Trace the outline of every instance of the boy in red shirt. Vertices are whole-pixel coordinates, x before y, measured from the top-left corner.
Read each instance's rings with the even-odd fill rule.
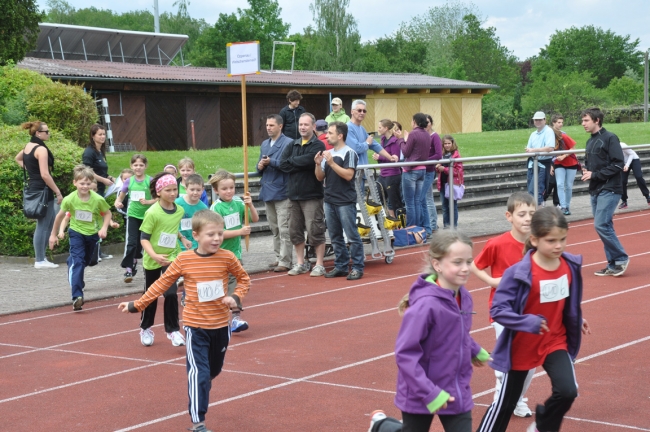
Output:
[[[472,264],[471,269],[476,276],[491,287],[489,296],[488,311],[492,305],[492,301],[501,277],[507,268],[521,261],[526,240],[530,235],[530,222],[536,210],[534,198],[528,192],[516,192],[509,197],[507,204],[506,219],[513,225],[510,231],[489,240]],[[514,414],[520,417],[531,417],[532,413],[527,404],[524,396],[531,382],[535,369],[532,369],[527,376],[523,391],[515,409]],[[503,372],[495,371],[497,381],[496,383],[494,400],[497,400],[502,386]],[[493,321],[490,316],[490,321],[495,330],[497,340],[503,330],[503,326]],[[490,267],[490,274],[485,270]]]
[[[334,147],[328,142],[327,137],[328,123],[324,120],[317,120],[315,124],[315,130],[319,140],[325,144],[326,150],[330,150]]]

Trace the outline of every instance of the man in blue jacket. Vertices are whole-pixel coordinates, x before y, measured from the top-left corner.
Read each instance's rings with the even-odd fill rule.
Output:
[[[291,268],[293,248],[289,237],[289,200],[287,194],[287,185],[290,175],[279,169],[282,154],[286,146],[292,143],[291,139],[282,134],[283,121],[281,116],[274,114],[267,117],[266,128],[269,138],[262,143],[260,149],[260,157],[256,168],[261,177],[261,187],[259,199],[265,203],[266,215],[273,237],[273,243],[276,260],[268,266],[275,272],[285,272]]]

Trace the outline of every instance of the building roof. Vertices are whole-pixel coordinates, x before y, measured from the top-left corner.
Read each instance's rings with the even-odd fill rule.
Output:
[[[35,49],[25,55],[29,57],[46,59],[85,60],[109,62],[168,65],[188,40],[188,36],[184,35],[131,31],[48,23],[39,23],[40,31]]]
[[[17,66],[41,73],[54,79],[92,81],[144,82],[163,83],[222,85],[239,85],[240,77],[228,77],[226,68],[186,67],[99,61],[57,60],[27,57]],[[391,88],[410,89],[485,89],[498,88],[494,85],[409,73],[324,72],[310,71],[295,71],[291,73],[262,73],[258,75],[248,75],[246,79],[247,85],[258,86],[332,87],[376,88],[381,89]]]

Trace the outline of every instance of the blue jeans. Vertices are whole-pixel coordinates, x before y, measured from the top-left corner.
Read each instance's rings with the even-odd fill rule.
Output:
[[[356,204],[350,204],[338,206],[325,202],[325,214],[327,227],[330,237],[335,256],[334,264],[336,269],[347,272],[350,260],[352,258],[352,269],[363,272],[365,256],[361,239],[357,229],[356,214],[357,216]],[[344,236],[344,231],[350,246],[349,253],[347,248]]]
[[[423,226],[422,224],[420,212],[422,207],[419,201],[421,198],[425,175],[426,173],[424,169],[404,172],[402,175],[402,184],[404,199],[406,210],[406,222],[407,226]]]
[[[543,201],[543,195],[545,190],[546,176],[546,170],[542,167],[538,167],[538,174],[537,178],[538,190],[538,205],[541,205]],[[534,187],[533,178],[534,172],[532,167],[528,168],[527,175],[527,188],[530,195],[534,196]]]
[[[99,236],[95,234],[91,236],[87,236],[79,233],[71,229],[68,230],[69,238],[69,256],[67,260],[68,270],[68,277],[71,288],[72,296],[73,301],[77,297],[83,297],[83,290],[85,286],[84,277],[84,273],[85,267],[89,265],[95,246],[99,240]]]
[[[450,228],[450,199],[445,197],[444,190],[446,184],[441,184],[441,189],[440,193],[442,205],[443,217],[443,228]],[[456,228],[458,224],[458,202],[454,199],[454,228]]]
[[[433,196],[433,183],[436,177],[436,171],[431,172],[425,172],[424,182],[422,188],[422,196],[420,199],[421,208],[420,209],[420,217],[422,225],[425,229],[428,236],[429,235],[438,229],[437,224],[437,212]]]
[[[591,195],[591,201],[592,213],[594,217],[594,226],[598,235],[603,243],[608,264],[608,268],[612,269],[617,265],[622,265],[627,263],[629,258],[616,235],[613,224],[613,215],[621,196],[610,191],[603,191],[596,195]]]
[[[557,167],[554,171],[556,179],[557,188],[560,207],[569,210],[571,201],[573,184],[578,169],[569,169]]]

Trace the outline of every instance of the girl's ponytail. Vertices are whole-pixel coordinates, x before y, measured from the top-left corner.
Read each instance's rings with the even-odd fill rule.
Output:
[[[398,312],[400,316],[403,316],[406,310],[409,306],[409,294],[407,293],[400,301],[398,305]]]

